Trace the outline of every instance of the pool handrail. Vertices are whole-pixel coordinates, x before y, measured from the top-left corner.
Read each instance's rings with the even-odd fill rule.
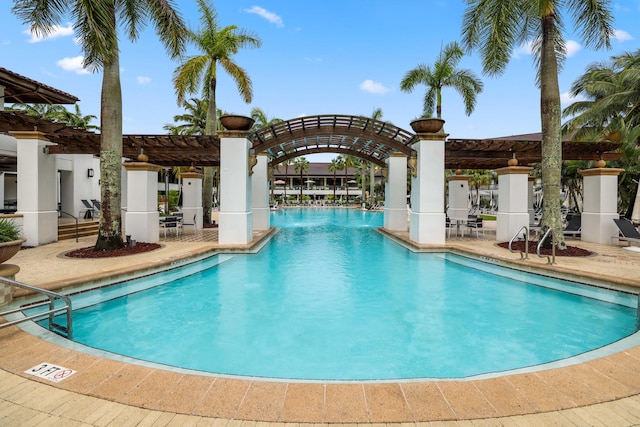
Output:
[[[552,254],[550,258],[547,254],[546,256],[548,265],[556,265],[555,258],[555,242],[556,244],[555,236],[552,228],[548,228],[539,242],[536,250],[538,257],[543,258],[545,257],[545,255],[541,255],[540,252],[542,245],[548,236],[551,234],[552,240]]]
[[[49,321],[49,325],[48,329],[53,332],[63,332],[70,341],[73,337],[72,330],[72,307],[71,300],[68,296],[33,286],[4,277],[0,277],[0,283],[10,286],[17,287],[35,292],[46,296],[48,300],[37,301],[31,304],[26,305],[0,312],[0,317],[6,317],[6,315],[17,313],[22,311],[39,307],[49,305],[49,310],[26,316],[0,324],[0,329],[20,323],[29,320],[41,318],[48,315]],[[54,314],[62,311],[66,311],[67,327],[54,323]],[[63,305],[55,308],[56,301],[61,301]]]
[[[529,231],[527,226],[522,226],[514,235],[510,240],[509,243],[508,248],[510,252],[515,253],[516,251],[512,249],[512,244],[517,237],[519,237],[521,231],[525,231],[524,235],[525,237],[525,247],[524,258],[523,256],[523,252],[519,251],[521,258],[521,260],[528,259],[529,243]]]

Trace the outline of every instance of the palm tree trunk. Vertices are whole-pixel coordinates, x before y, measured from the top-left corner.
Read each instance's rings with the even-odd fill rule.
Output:
[[[213,177],[214,171],[213,167],[203,167],[202,203],[203,205],[203,220],[206,224],[211,222],[212,199],[213,189]],[[205,130],[205,135],[217,135],[217,112],[215,99],[216,91],[216,79],[211,79],[209,86],[209,101]]]
[[[540,68],[541,96],[542,145],[541,150],[542,158],[541,165],[543,194],[545,198],[543,210],[542,225],[552,229],[555,237],[557,248],[562,249],[566,248],[563,232],[560,201],[560,191],[562,156],[561,125],[560,97],[558,79],[558,67],[554,41],[556,28],[555,23],[555,16],[552,8],[542,18],[542,38]]]
[[[119,58],[117,52],[111,62],[104,63],[101,98],[101,151],[100,155],[101,191],[101,213],[98,236],[95,246],[95,251],[119,249],[124,246],[121,229],[122,218],[121,209],[121,179],[122,157],[122,99],[119,68]]]
[[[333,185],[333,201],[335,204],[336,200],[336,170],[334,170]]]
[[[374,192],[375,188],[375,167],[374,163],[369,163],[370,169],[370,193],[371,205],[373,206],[375,202]]]

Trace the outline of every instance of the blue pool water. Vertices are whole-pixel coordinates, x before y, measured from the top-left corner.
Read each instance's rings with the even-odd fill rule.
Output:
[[[220,255],[203,262],[203,267],[191,266],[112,288],[77,296],[74,305],[87,307],[74,311],[74,340],[95,348],[163,364],[223,374],[293,379],[358,380],[413,378],[458,378],[536,365],[573,356],[608,344],[636,332],[636,309],[527,283],[534,282],[547,286],[573,289],[579,286],[508,270],[451,254],[415,254],[374,231],[383,222],[382,214],[348,209],[288,209],[272,213],[272,224],[282,229],[257,255]],[[596,290],[590,291],[614,302],[625,301],[625,295]],[[126,292],[153,284],[157,286],[95,304],[99,300],[111,298],[120,289]]]

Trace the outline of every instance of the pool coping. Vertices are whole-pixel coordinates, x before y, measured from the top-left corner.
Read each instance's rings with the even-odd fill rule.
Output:
[[[435,421],[480,419],[549,412],[612,401],[640,394],[640,347],[636,346],[605,357],[565,367],[483,379],[392,382],[326,383],[291,382],[239,379],[217,376],[187,374],[137,365],[86,354],[49,343],[31,335],[14,326],[0,331],[0,367],[7,372],[68,391],[153,410],[226,419],[289,423],[370,423]],[[24,371],[44,361],[77,370],[76,374],[59,383],[53,384],[25,375]],[[448,244],[447,250],[460,249]]]

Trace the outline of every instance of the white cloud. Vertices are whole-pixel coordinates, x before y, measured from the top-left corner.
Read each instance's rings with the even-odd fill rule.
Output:
[[[57,61],[57,65],[63,69],[67,71],[72,71],[78,74],[89,74],[89,71],[82,67],[82,63],[84,59],[83,56],[78,56],[70,58],[68,57]]]
[[[528,41],[524,43],[519,47],[514,50],[512,57],[514,58],[518,58],[522,55],[530,55],[532,54],[533,46],[533,41]]]
[[[280,28],[284,27],[284,24],[282,18],[276,14],[258,6],[253,6],[249,9],[244,9],[245,12],[255,14],[265,19],[271,23],[275,24],[276,26]]]
[[[620,41],[624,41],[633,40],[633,37],[627,32],[623,30],[616,29],[613,34],[613,38]]]
[[[49,33],[45,35],[41,34],[37,35],[30,29],[24,31],[25,35],[26,34],[32,37],[27,41],[30,43],[37,43],[41,41],[53,39],[60,37],[71,36],[73,35],[73,27],[71,23],[67,23],[67,27],[62,27],[58,25],[54,25]]]
[[[565,92],[560,95],[561,99],[561,104],[566,106],[579,101],[584,101],[585,99],[584,97],[580,95],[576,97],[573,97],[569,92]]]
[[[360,84],[360,88],[362,91],[377,94],[383,94],[389,92],[390,89],[384,86],[383,84],[369,79],[364,81]]]
[[[568,40],[565,45],[566,49],[566,53],[567,57],[571,57],[572,56],[582,49],[582,46],[577,42],[573,40]]]
[[[151,83],[151,78],[146,76],[137,76],[136,79],[138,84],[142,85],[146,85],[150,83]]]

